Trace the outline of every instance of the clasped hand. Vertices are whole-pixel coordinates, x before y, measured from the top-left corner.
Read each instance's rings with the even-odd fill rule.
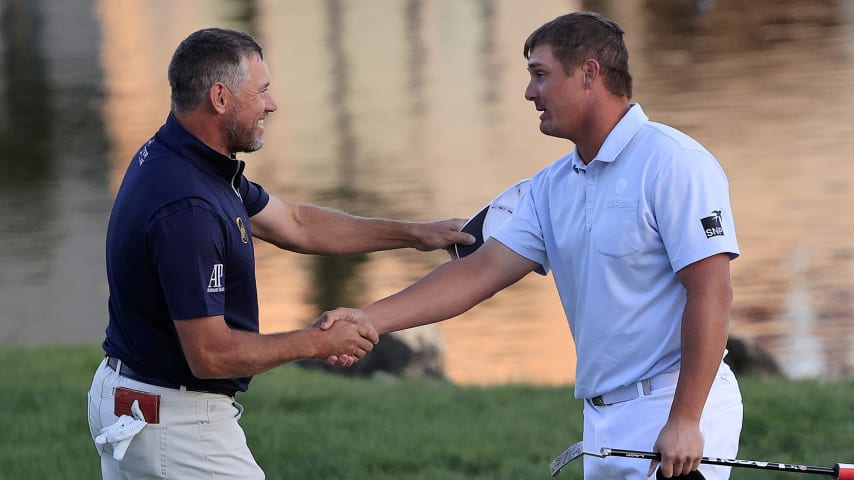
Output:
[[[349,308],[340,308],[325,312],[313,323],[312,327],[325,331],[324,334],[337,334],[342,337],[342,343],[332,342],[333,353],[326,356],[326,364],[332,366],[341,366],[348,367],[354,364],[372,349],[379,340],[379,336],[373,325],[365,319],[362,310]]]

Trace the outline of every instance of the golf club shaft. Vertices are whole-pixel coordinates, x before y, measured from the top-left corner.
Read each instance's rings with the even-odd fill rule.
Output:
[[[822,467],[771,462],[746,460],[714,458],[712,457],[702,457],[701,463],[706,464],[759,469],[830,475],[839,478],[840,468],[838,463],[836,467]],[[635,458],[654,460],[660,460],[660,453],[608,448],[603,448],[601,453],[606,456],[608,455]]]

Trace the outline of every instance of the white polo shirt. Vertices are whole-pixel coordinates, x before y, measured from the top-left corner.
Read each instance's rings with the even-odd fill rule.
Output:
[[[689,264],[725,251],[734,258],[739,254],[729,197],[727,177],[714,157],[696,141],[671,127],[649,121],[639,104],[634,104],[609,134],[596,157],[586,166],[574,151],[533,176],[529,190],[521,199],[512,218],[493,234],[496,239],[520,255],[551,269],[575,343],[577,356],[575,398],[589,398],[679,368],[681,319],[685,304],[685,289],[674,274]]]

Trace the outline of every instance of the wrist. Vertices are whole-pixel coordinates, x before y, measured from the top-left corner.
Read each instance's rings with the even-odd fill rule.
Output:
[[[404,225],[404,232],[406,236],[408,245],[410,248],[419,249],[422,243],[421,238],[421,224],[414,222],[405,222]]]
[[[317,328],[305,328],[294,332],[296,343],[294,350],[298,353],[298,358],[320,358],[321,354],[320,341],[319,335],[323,332]]]
[[[674,402],[668,417],[668,422],[686,424],[694,424],[699,425],[702,413],[702,409],[698,412],[693,411],[696,409],[686,408],[681,408]]]

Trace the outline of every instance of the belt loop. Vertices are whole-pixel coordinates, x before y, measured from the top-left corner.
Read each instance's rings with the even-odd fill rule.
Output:
[[[647,396],[650,395],[651,391],[651,379],[647,379],[641,382],[640,381],[642,388],[643,396]]]
[[[210,416],[210,401],[204,398],[199,397],[195,397],[196,407],[196,419],[195,419],[198,424],[207,424],[211,423]]]

